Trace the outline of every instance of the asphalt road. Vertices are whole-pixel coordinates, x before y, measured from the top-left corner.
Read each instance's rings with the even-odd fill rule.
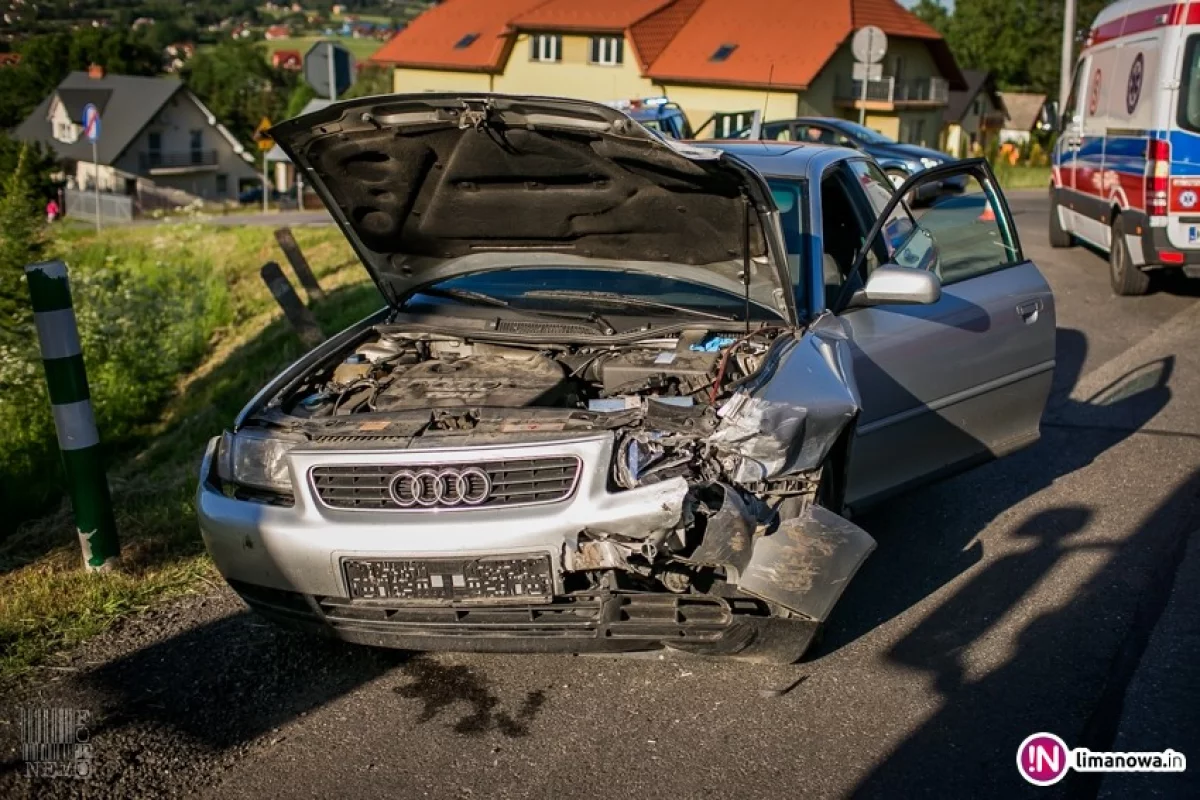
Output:
[[[198,794],[210,797],[631,797],[1046,796],[1095,797],[1100,783],[1071,777],[1053,788],[1039,790],[1020,782],[1014,763],[1017,744],[1035,730],[1057,733],[1070,745],[1104,749],[1116,739],[1123,696],[1166,600],[1183,545],[1196,527],[1200,477],[1200,284],[1173,281],[1145,298],[1113,298],[1102,258],[1086,250],[1054,251],[1048,246],[1042,193],[1011,195],[1026,253],[1040,265],[1056,292],[1059,325],[1057,386],[1037,446],[898,499],[858,520],[880,543],[837,608],[815,658],[787,668],[680,658],[458,655],[413,655],[314,641],[265,626],[221,588],[138,618],[85,647],[0,705],[0,718],[13,723],[18,705],[90,709],[94,776],[89,782],[31,781],[23,776],[15,723],[0,728],[0,795]],[[1133,749],[1156,750],[1181,744],[1151,726]],[[1133,793],[1171,778],[1140,775],[1121,786]]]

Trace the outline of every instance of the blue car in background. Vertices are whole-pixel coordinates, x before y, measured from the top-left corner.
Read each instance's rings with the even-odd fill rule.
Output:
[[[801,117],[792,119],[768,121],[762,124],[760,138],[764,140],[777,140],[829,144],[847,147],[867,153],[882,167],[894,186],[898,187],[910,176],[932,167],[957,160],[953,157],[940,151],[916,145],[899,143],[876,131],[849,120],[824,117]],[[950,179],[939,186],[944,191],[961,191],[963,187],[961,179]],[[739,137],[748,138],[748,130]]]

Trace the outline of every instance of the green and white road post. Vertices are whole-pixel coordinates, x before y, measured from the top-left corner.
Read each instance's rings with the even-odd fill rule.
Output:
[[[26,272],[61,455],[86,567],[89,571],[109,571],[117,565],[120,551],[112,503],[102,458],[99,437],[92,408],[76,320],[70,293],[67,268],[63,261],[50,261],[27,265]]]

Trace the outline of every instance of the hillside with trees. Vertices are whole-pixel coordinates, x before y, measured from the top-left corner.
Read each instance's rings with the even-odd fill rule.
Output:
[[[913,12],[944,35],[961,67],[992,72],[1002,89],[1035,91],[1058,97],[1064,5],[1063,0],[956,0],[952,12],[938,0],[920,0],[912,8]],[[1077,31],[1086,32],[1099,11],[1109,4],[1112,0],[1077,0]]]

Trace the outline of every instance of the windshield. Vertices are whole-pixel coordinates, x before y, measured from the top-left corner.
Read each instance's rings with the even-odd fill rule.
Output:
[[[611,312],[620,306],[623,298],[629,298],[628,312],[644,316],[666,316],[677,322],[681,313],[668,308],[654,309],[653,304],[693,309],[700,313],[741,320],[745,319],[745,301],[741,296],[686,281],[639,272],[550,266],[506,269],[458,277],[435,284],[434,289],[441,293],[467,297],[466,293],[494,298],[518,309],[544,311]],[[778,320],[778,313],[751,302],[749,317],[753,320]]]
[[[867,144],[896,144],[894,140],[874,130],[862,125],[848,121],[839,121],[838,128],[849,135],[854,137]]]

